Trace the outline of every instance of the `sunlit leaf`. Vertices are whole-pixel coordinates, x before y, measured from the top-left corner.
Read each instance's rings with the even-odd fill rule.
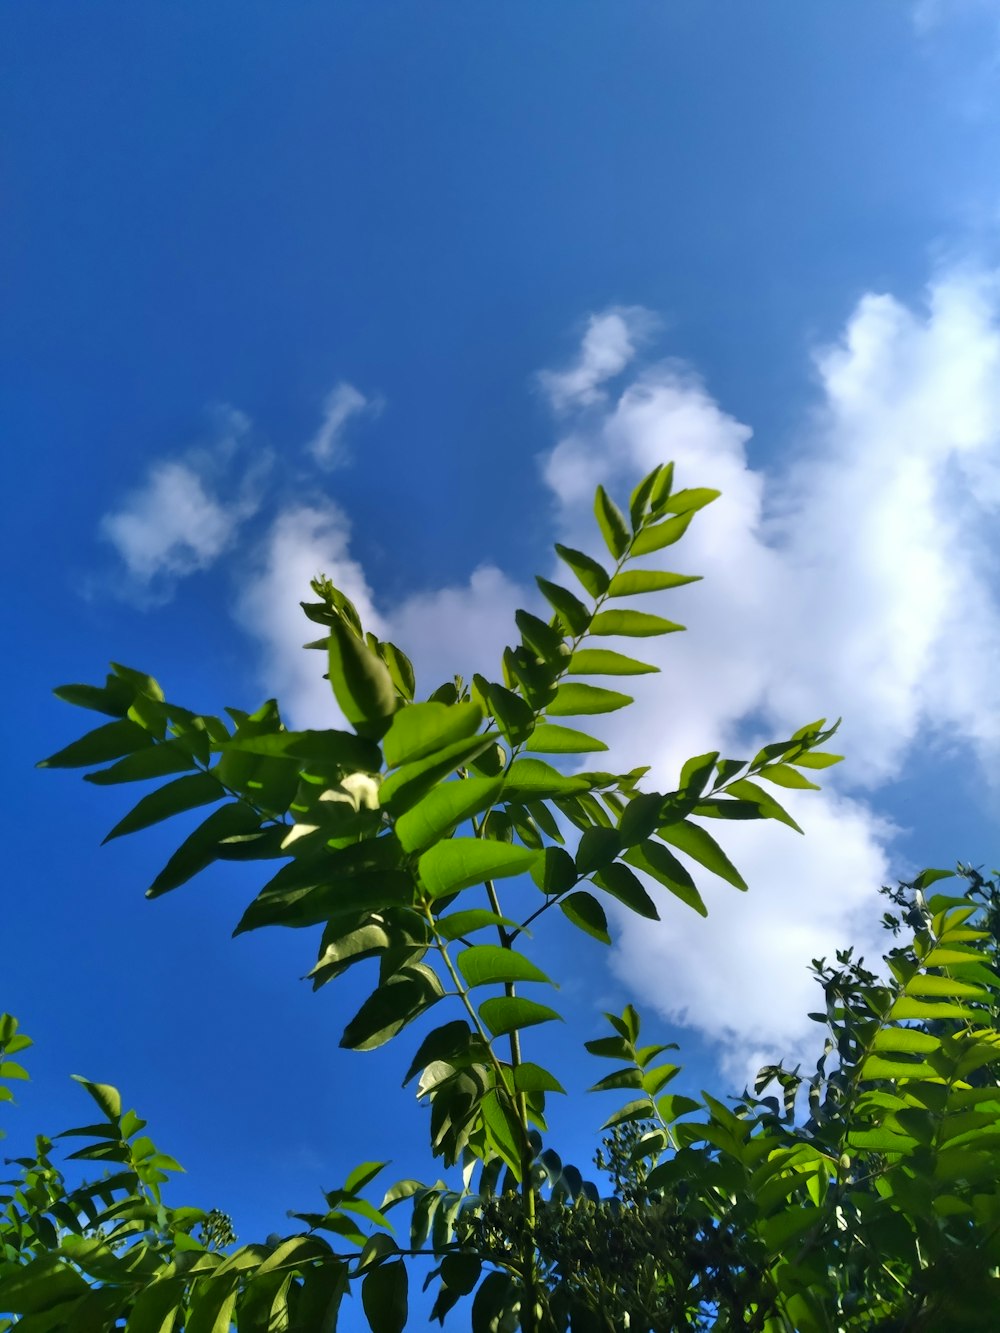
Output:
[[[436,786],[419,802],[400,817],[396,823],[396,832],[402,846],[408,852],[420,850],[448,831],[489,807],[499,794],[502,784],[500,778],[467,778],[448,781]]]
[[[625,597],[679,587],[701,580],[702,576],[689,576],[663,571],[626,569],[616,574],[609,584],[609,597]]]
[[[453,838],[433,846],[421,856],[418,865],[420,877],[428,894],[433,898],[445,896],[484,881],[527,872],[536,859],[537,853],[527,848],[487,839],[471,838]]]
[[[489,997],[480,1003],[479,1012],[481,1019],[493,1036],[498,1037],[510,1032],[549,1021],[557,1020],[562,1021],[561,1015],[550,1007],[519,996]]]
[[[655,673],[661,671],[659,667],[636,660],[611,650],[586,648],[578,650],[572,655],[567,671],[568,675],[635,675]]]
[[[403,707],[394,716],[391,724],[382,741],[387,766],[392,769],[415,761],[475,734],[482,724],[482,712],[475,703],[457,703],[450,707],[440,703],[426,702]]]
[[[201,772],[179,778],[145,797],[106,835],[104,842],[142,829],[182,812],[210,803],[221,800],[226,794],[219,782],[211,775]]]
[[[512,949],[494,945],[480,945],[461,951],[457,960],[459,969],[470,987],[522,981],[543,982],[551,983],[549,978],[534,964],[523,955]]]
[[[608,609],[597,612],[589,631],[594,635],[603,636],[650,637],[683,630],[684,626],[652,614],[628,609]]]

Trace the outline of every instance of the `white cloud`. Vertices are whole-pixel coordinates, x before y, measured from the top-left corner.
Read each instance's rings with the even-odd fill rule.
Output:
[[[381,399],[369,399],[350,383],[341,380],[326,397],[323,408],[323,418],[319,429],[306,448],[317,464],[328,470],[343,465],[347,460],[344,436],[346,425],[352,418],[364,413],[377,414],[382,408]]]
[[[322,637],[323,629],[304,618],[299,602],[311,600],[310,581],[321,573],[329,577],[355,604],[366,628],[384,636],[385,626],[373,605],[371,592],[360,564],[349,555],[350,524],[340,509],[332,503],[288,507],[276,517],[266,537],[259,560],[248,569],[237,601],[237,616],[243,627],[262,643],[261,677],[280,701],[289,725],[303,727],[344,726],[344,721],[325,678],[326,663],[322,652],[301,650],[304,642]]]
[[[113,545],[125,566],[126,580],[117,590],[141,602],[154,603],[169,598],[178,579],[210,567],[235,541],[241,526],[258,508],[260,479],[270,460],[264,453],[247,463],[240,478],[234,474],[233,466],[251,424],[243,414],[227,406],[215,410],[217,438],[208,446],[192,449],[177,459],[160,460],[151,466],[142,485],[126,495],[120,507],[102,517],[98,530]]]
[[[629,364],[647,333],[657,324],[651,312],[635,307],[618,307],[590,317],[576,363],[564,371],[542,371],[538,379],[554,407],[561,409],[591,405],[603,400],[602,384],[619,374]]]
[[[748,1050],[800,1049],[811,1029],[804,1016],[814,999],[806,968],[811,957],[857,941],[877,914],[874,890],[886,878],[888,829],[871,804],[845,789],[876,789],[913,761],[919,747],[936,739],[973,746],[988,763],[997,757],[1000,690],[994,669],[1000,647],[1000,614],[990,584],[997,554],[989,526],[1000,492],[1000,338],[997,281],[966,270],[941,278],[929,291],[925,310],[911,311],[885,295],[861,300],[839,342],[816,357],[819,401],[780,474],[751,470],[744,449],[751,432],[721,411],[692,374],[670,362],[639,373],[605,412],[577,423],[544,463],[566,538],[582,544],[593,526],[585,510],[596,481],[621,490],[658,462],[676,459],[679,484],[716,486],[723,497],[698,517],[677,553],[671,548],[646,562],[706,576],[660,605],[691,631],[639,647],[664,673],[636,681],[637,706],[618,715],[601,731],[621,766],[654,761],[650,781],[669,788],[684,757],[711,747],[747,755],[746,724],[772,738],[825,714],[844,714],[842,745],[848,764],[823,776],[829,792],[794,802],[807,835],[803,841],[784,828],[724,825],[722,837],[752,884],[746,899],[719,885],[707,924],[677,905],[660,929],[627,925],[615,964],[668,1017],[685,1019],[715,1040],[733,1070]]]

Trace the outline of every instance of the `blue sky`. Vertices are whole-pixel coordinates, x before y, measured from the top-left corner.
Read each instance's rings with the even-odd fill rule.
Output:
[[[7,471],[4,797],[9,829],[2,1006],[37,1037],[35,1080],[9,1118],[13,1143],[86,1114],[66,1075],[74,1070],[119,1084],[190,1172],[177,1193],[232,1211],[245,1238],[281,1227],[286,1207],[311,1207],[360,1158],[392,1153],[395,1173],[432,1174],[421,1152],[422,1113],[394,1089],[397,1052],[350,1058],[335,1047],[352,995],[302,986],[312,943],[285,935],[227,937],[254,885],[221,871],[153,905],[141,893],[171,844],[161,832],[99,849],[126,800],[31,766],[84,727],[48,687],[97,677],[109,657],[155,672],[177,699],[208,709],[286,698],[294,720],[331,721],[294,606],[318,568],[339,577],[419,661],[428,690],[452,669],[489,666],[555,537],[585,533],[586,492],[675,454],[690,484],[719,484],[726,494],[683,549],[683,566],[707,578],[682,594],[689,635],[666,646],[659,687],[607,734],[617,753],[670,775],[686,754],[843,713],[846,765],[802,814],[808,837],[758,830],[730,842],[752,886],[746,901],[714,886],[708,923],[673,915],[661,933],[623,931],[615,954],[555,944],[567,970],[565,1049],[597,1030],[600,1008],[635,996],[710,1079],[737,1082],[756,1053],[805,1049],[803,967],[816,952],[870,937],[874,886],[925,864],[991,860],[999,741],[995,513],[1000,496],[1000,287],[997,270],[1000,7],[985,0],[815,4],[554,0],[540,5],[316,3],[14,3],[0,14],[0,419]],[[584,1157],[603,1108],[578,1101],[556,1113],[571,1150]],[[590,1072],[570,1059],[576,1089]]]

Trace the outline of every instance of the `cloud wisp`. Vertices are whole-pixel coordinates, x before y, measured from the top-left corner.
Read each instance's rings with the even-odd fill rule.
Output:
[[[341,381],[330,391],[324,402],[321,426],[305,448],[318,466],[325,470],[332,470],[346,465],[349,461],[345,437],[346,428],[352,419],[362,415],[378,415],[383,405],[381,398],[368,398],[348,381]]]

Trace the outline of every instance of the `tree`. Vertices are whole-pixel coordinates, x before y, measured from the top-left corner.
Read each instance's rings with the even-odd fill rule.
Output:
[[[611,1202],[544,1143],[546,1096],[563,1091],[555,1073],[528,1059],[532,1028],[560,1017],[536,990],[550,982],[528,950],[528,930],[559,920],[607,942],[606,897],[651,920],[663,893],[705,914],[690,862],[747,888],[703,821],[764,818],[798,826],[764,786],[814,788],[809,775],[840,758],[821,749],[836,729],[817,721],[745,761],[705,753],[686,762],[673,792],[642,790],[645,772],[565,771],[548,758],[594,754],[607,747],[565,720],[627,707],[630,696],[592,681],[655,670],[601,641],[666,635],[683,627],[632,605],[632,599],[692,582],[646,558],[676,543],[716,491],[674,489],[670,466],[656,469],[634,489],[625,515],[599,487],[594,507],[609,559],[555,547],[578,587],[537,580],[552,616],[516,612],[519,641],[504,652],[501,681],[453,679],[417,702],[412,666],[400,649],[365,632],[353,604],[325,578],[303,610],[319,626],[331,687],[350,730],[294,731],[284,727],[276,701],[222,720],[171,703],[153,677],[115,664],[103,686],[65,685],[58,696],[111,718],[43,763],[52,767],[100,767],[88,777],[102,784],[165,779],[111,829],[115,838],[191,810],[213,807],[151,882],[151,898],[179,887],[216,860],[283,862],[244,911],[236,932],[274,925],[322,929],[312,983],[318,989],[357,965],[378,964],[377,986],[345,1028],[341,1045],[363,1052],[422,1027],[406,1073],[428,1111],[431,1152],[463,1173],[460,1187],[399,1181],[376,1206],[364,1196],[383,1164],[363,1163],[294,1236],[234,1249],[223,1214],[165,1205],[160,1188],[176,1163],[156,1149],[114,1088],[84,1081],[102,1121],[67,1132],[88,1140],[71,1158],[108,1165],[111,1175],[70,1188],[43,1139],[3,1204],[0,1304],[26,1330],[333,1329],[343,1296],[355,1280],[374,1333],[394,1333],[407,1323],[408,1259],[431,1258],[438,1318],[469,1297],[473,1329],[592,1329],[913,1327],[939,1311],[947,1265],[965,1262],[970,1292],[992,1292],[997,1261],[995,1141],[1000,1107],[989,1079],[970,1097],[969,1077],[998,1059],[992,938],[969,924],[984,902],[925,899],[926,876],[905,904],[913,942],[894,951],[888,983],[843,954],[834,970],[818,962],[832,1044],[810,1086],[810,1119],[794,1118],[798,1074],[777,1067],[734,1108],[664,1092],[679,1067],[661,1059],[668,1046],[639,1044],[639,1017],[630,1005],[588,1049],[621,1065],[596,1086],[639,1094],[612,1117],[606,1158],[616,1190]],[[387,1213],[406,1201],[410,1210],[409,1245],[396,1241]],[[11,1054],[23,1038],[7,1019],[0,1038]],[[943,1156],[956,1164],[943,1195],[937,1174]],[[759,1095],[776,1080],[785,1103]]]

